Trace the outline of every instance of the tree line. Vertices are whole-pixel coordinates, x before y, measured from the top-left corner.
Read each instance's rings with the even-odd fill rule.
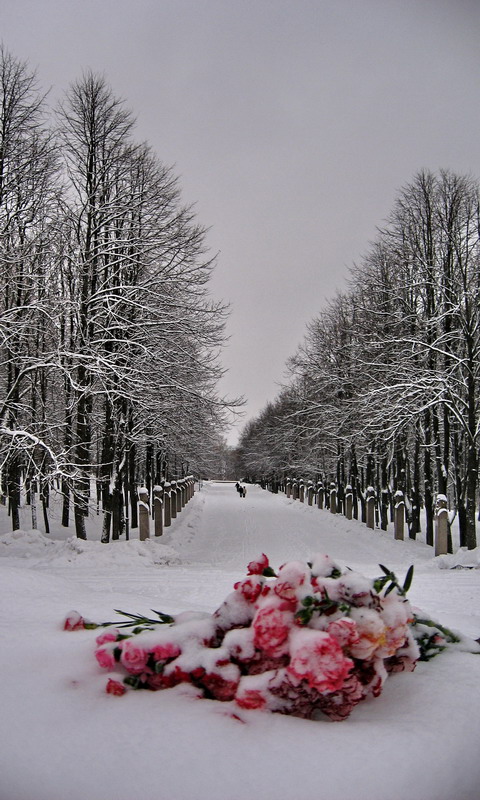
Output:
[[[223,344],[226,308],[209,297],[209,282],[214,262],[206,250],[205,231],[196,221],[191,209],[182,204],[178,182],[171,169],[162,164],[148,144],[136,141],[134,117],[101,76],[88,72],[69,87],[58,107],[50,109],[31,68],[2,48],[0,52],[0,340],[0,459],[2,498],[8,502],[14,529],[19,527],[20,491],[26,488],[34,523],[38,496],[48,526],[48,495],[53,485],[63,494],[63,524],[68,526],[72,508],[77,537],[86,538],[85,521],[91,499],[92,476],[104,513],[103,540],[118,536],[125,528],[124,508],[132,507],[130,524],[136,525],[136,486],[207,470],[221,447],[228,402],[218,394],[219,352]]]
[[[268,481],[274,486],[288,476],[336,484],[340,503],[347,484],[353,489],[357,514],[364,518],[366,490],[375,490],[380,526],[385,529],[392,512],[395,492],[404,492],[410,537],[414,538],[420,530],[422,508],[425,516],[426,541],[432,545],[436,500],[445,497],[458,516],[461,546],[475,548],[478,495],[480,368],[480,192],[477,180],[444,170],[434,173],[424,170],[399,192],[390,214],[362,260],[352,268],[346,290],[338,293],[308,326],[305,337],[287,366],[287,382],[279,394],[243,431],[237,453],[239,469],[254,479]]]

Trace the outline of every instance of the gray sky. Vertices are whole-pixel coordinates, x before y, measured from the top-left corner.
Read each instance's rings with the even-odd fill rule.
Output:
[[[227,395],[247,397],[243,423],[277,395],[287,358],[295,352],[308,323],[346,282],[350,265],[361,258],[391,208],[397,192],[418,170],[446,168],[480,177],[480,0],[0,0],[0,36],[9,51],[36,69],[40,83],[57,96],[88,67],[103,74],[137,117],[137,138],[148,140],[164,163],[175,166],[186,204],[195,203],[198,221],[209,227],[208,244],[220,256],[211,289],[215,298],[230,302],[229,343],[222,360],[229,371],[220,388]],[[235,443],[235,429],[228,440]]]

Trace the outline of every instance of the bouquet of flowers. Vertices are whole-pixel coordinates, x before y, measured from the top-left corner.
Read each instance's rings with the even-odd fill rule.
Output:
[[[374,581],[338,565],[328,555],[316,555],[310,563],[286,562],[275,574],[265,554],[248,564],[248,575],[234,585],[233,591],[213,614],[186,612],[173,617],[154,611],[154,618],[118,611],[124,618],[121,622],[89,623],[74,611],[66,618],[65,629],[106,627],[106,631],[97,637],[95,656],[100,667],[121,675],[122,681],[110,676],[105,691],[119,696],[129,689],[161,690],[185,682],[194,685],[202,696],[222,701],[232,701],[241,709],[262,709],[309,718],[325,715],[332,720],[344,720],[356,704],[367,697],[378,697],[389,673],[414,669],[418,659],[437,653],[446,641],[444,631],[423,620],[418,644],[414,635],[414,614],[406,595],[412,579],[413,566],[409,570],[402,586],[395,575],[381,564],[382,575]]]

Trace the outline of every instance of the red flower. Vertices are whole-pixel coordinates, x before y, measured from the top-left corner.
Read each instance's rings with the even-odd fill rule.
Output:
[[[140,674],[144,672],[146,667],[146,663],[148,658],[148,653],[140,647],[131,639],[127,639],[122,644],[122,650],[120,658],[122,665],[132,674]]]
[[[179,646],[175,643],[171,642],[166,642],[164,643],[158,644],[151,648],[150,652],[153,654],[155,661],[164,661],[175,658],[180,655],[181,651]]]
[[[345,657],[341,648],[337,641],[326,632],[309,629],[296,629],[292,636],[291,643],[291,660],[286,672],[295,680],[299,682],[305,680],[310,687],[314,688],[320,693],[337,691],[341,689],[354,664],[351,660]]]
[[[118,636],[120,632],[118,629],[112,629],[101,634],[96,638],[96,642],[99,646],[104,644],[108,642],[116,642]]]
[[[260,691],[251,689],[246,689],[244,692],[236,696],[236,702],[241,708],[248,709],[261,709],[265,707],[267,703],[265,696]]]
[[[121,696],[126,693],[127,690],[125,686],[119,682],[113,679],[109,679],[106,686],[106,693],[111,694],[117,696]]]
[[[293,623],[293,614],[289,611],[283,610],[274,606],[268,606],[259,610],[256,615],[253,622],[254,636],[254,645],[274,658],[283,655],[287,648],[286,644],[291,627]]]
[[[115,665],[115,661],[114,656],[112,651],[106,648],[100,648],[95,651],[95,656],[98,663],[100,667],[111,670]]]
[[[225,679],[222,675],[215,673],[207,673],[200,680],[201,684],[214,699],[221,701],[229,701],[234,699],[238,684],[238,680],[236,681]]]
[[[269,561],[267,556],[263,552],[260,557],[250,562],[247,567],[248,575],[262,575],[264,570],[269,567]]]
[[[307,572],[305,566],[298,562],[291,562],[282,566],[279,571],[278,576],[273,588],[276,595],[286,601],[293,604],[297,602],[297,591],[305,582],[307,576]]]
[[[359,636],[355,621],[349,618],[342,618],[328,623],[327,631],[338,643],[342,648],[346,648],[359,642]]]
[[[239,581],[234,584],[234,589],[242,595],[246,601],[253,604],[257,599],[261,593],[263,588],[263,582],[260,576],[256,574],[252,574],[251,576]]]
[[[65,620],[63,629],[67,631],[72,631],[80,629],[84,629],[86,621],[84,619],[79,613],[75,611],[70,611]]]

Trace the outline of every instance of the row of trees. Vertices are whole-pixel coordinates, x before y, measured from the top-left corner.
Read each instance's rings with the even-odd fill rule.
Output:
[[[274,483],[288,475],[336,482],[341,488],[349,482],[363,505],[368,486],[376,488],[382,528],[388,524],[388,507],[397,489],[406,493],[409,530],[412,537],[420,530],[420,508],[425,509],[427,541],[432,544],[436,494],[445,495],[458,514],[461,546],[476,547],[476,511],[478,496],[480,369],[480,193],[478,181],[446,171],[435,174],[423,170],[400,192],[390,215],[363,261],[352,269],[348,290],[337,295],[309,326],[304,340],[288,365],[289,382],[275,399],[245,428],[237,451],[242,469],[256,479],[264,476]]]
[[[178,182],[170,169],[161,164],[148,145],[134,140],[134,118],[101,77],[88,73],[72,86],[52,114],[29,67],[2,48],[0,52],[0,393],[0,447],[2,491],[8,498],[14,529],[19,525],[20,486],[26,484],[33,509],[38,491],[45,509],[51,484],[61,487],[64,499],[63,524],[69,524],[69,510],[73,505],[76,535],[85,539],[85,518],[88,510],[92,476],[96,479],[104,511],[104,541],[122,532],[124,501],[131,495],[132,514],[136,508],[135,487],[140,482],[149,486],[163,478],[208,470],[208,462],[221,447],[227,402],[218,395],[219,351],[224,342],[225,307],[211,300],[207,291],[213,264],[205,249],[205,232],[196,222],[191,210],[181,204]]]

